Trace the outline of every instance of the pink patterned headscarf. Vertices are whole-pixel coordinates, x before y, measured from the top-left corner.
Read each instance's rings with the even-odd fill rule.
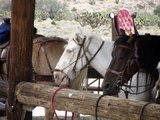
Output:
[[[134,23],[133,19],[132,14],[130,14],[129,10],[125,8],[121,8],[118,13],[117,16],[117,26],[120,31],[120,29],[124,30],[125,34],[129,36],[133,35],[134,33],[135,35]]]

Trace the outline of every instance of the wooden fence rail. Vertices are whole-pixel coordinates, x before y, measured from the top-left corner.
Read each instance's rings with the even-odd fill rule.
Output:
[[[77,112],[86,115],[90,115],[95,116],[95,114],[96,102],[100,95],[95,94],[87,92],[88,91],[80,91],[69,89],[66,88],[61,90],[56,94],[55,99],[55,108],[58,110],[65,110],[73,112]],[[108,96],[104,96],[101,100],[99,104],[98,111],[98,116],[108,118],[110,118],[114,120],[138,120],[140,116],[141,110],[146,103],[147,102],[137,101],[133,101],[124,99],[120,99],[115,97]],[[51,86],[42,84],[41,84],[25,82],[18,84],[16,88],[16,94],[18,101],[22,103],[23,104],[33,106],[42,106],[46,108],[51,108],[51,102],[52,94],[59,88]],[[160,118],[160,105],[156,104],[149,104],[149,105],[145,107],[145,109],[143,113],[143,119],[146,120],[159,120]]]

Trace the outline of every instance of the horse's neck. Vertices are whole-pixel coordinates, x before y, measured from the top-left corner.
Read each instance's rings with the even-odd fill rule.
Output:
[[[35,72],[40,75],[51,75],[52,70],[50,69],[54,69],[58,61],[64,50],[64,46],[66,43],[62,42],[64,41],[60,42],[55,40],[48,40],[48,39],[45,41],[46,38],[44,38],[45,44],[41,44],[41,40],[40,42],[37,42],[33,44],[32,59],[33,67]]]
[[[133,76],[131,81],[128,82],[128,86],[131,86],[129,87],[122,87],[123,90],[126,90],[130,92],[131,93],[133,94],[128,94],[128,99],[134,100],[149,101],[151,98],[151,85],[152,87],[151,79],[150,75],[149,75],[144,72],[140,72],[138,75],[138,73]],[[125,95],[124,91],[122,91],[119,93],[119,97],[122,98],[126,98],[126,93]]]
[[[106,72],[106,70],[108,67],[110,63],[111,59],[111,53],[113,46],[113,41],[105,41],[104,45],[102,47],[98,53],[92,61],[91,60],[90,66],[94,68],[96,70],[104,77]],[[95,49],[94,47],[94,52],[96,49],[97,51],[100,45],[97,45]],[[98,43],[101,44],[101,43],[102,42]]]

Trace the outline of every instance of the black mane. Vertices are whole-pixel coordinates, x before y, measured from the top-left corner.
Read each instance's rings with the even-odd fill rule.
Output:
[[[131,37],[127,36],[123,36],[119,37],[114,43],[114,46],[121,44],[126,44],[127,40]]]
[[[133,36],[132,40],[132,44],[135,44],[133,43],[137,42],[137,47],[138,51],[137,53],[139,57],[138,56],[139,65],[140,63],[140,68],[141,68],[145,70],[150,73],[151,73],[156,69],[157,65],[160,60],[160,36],[152,35],[138,35],[136,36],[137,35]],[[127,41],[130,37],[128,36],[123,36],[119,38],[115,41],[114,45],[116,45],[120,44],[125,45]]]
[[[160,60],[160,36],[150,35],[146,35],[142,36],[136,36],[133,38],[137,41],[138,45],[137,43],[138,47],[137,45],[138,49],[138,60],[140,64],[140,67],[144,69],[148,72],[152,73],[154,69],[155,70],[157,66],[157,65]]]

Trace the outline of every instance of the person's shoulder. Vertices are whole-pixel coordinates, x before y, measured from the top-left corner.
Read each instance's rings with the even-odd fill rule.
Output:
[[[3,19],[5,23],[9,23],[10,24],[11,19],[7,17],[5,18],[3,18]]]

